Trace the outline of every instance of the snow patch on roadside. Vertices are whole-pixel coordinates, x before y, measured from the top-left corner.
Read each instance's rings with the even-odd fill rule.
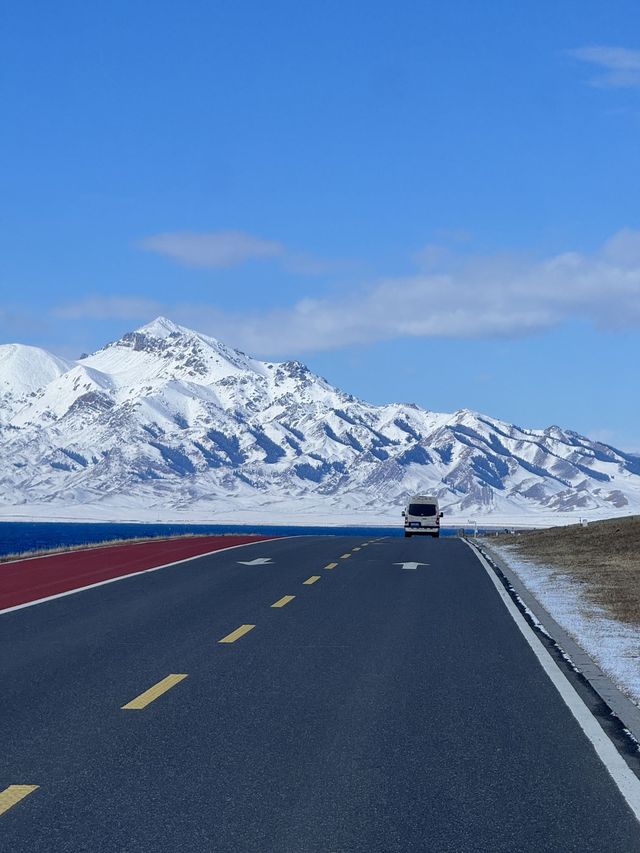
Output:
[[[635,704],[640,705],[640,628],[628,625],[611,618],[605,609],[590,602],[584,593],[584,585],[562,572],[556,567],[525,560],[515,554],[513,546],[491,546],[518,576],[528,589],[550,614],[576,641],[611,679]]]

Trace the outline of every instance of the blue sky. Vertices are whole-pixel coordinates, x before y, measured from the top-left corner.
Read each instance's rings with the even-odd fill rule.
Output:
[[[188,2],[20,2],[6,5],[0,38],[2,133],[0,340],[36,344],[70,357],[91,350],[161,313],[262,357],[301,359],[338,386],[374,402],[404,399],[441,412],[468,407],[527,426],[562,425],[640,452],[640,213],[640,8],[636,2],[400,2]]]

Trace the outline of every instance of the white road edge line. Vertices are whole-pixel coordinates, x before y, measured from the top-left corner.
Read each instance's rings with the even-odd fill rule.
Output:
[[[247,543],[214,550],[176,561],[108,579],[42,598],[0,610],[0,615],[40,604],[91,589],[147,573],[153,572],[203,557],[227,551],[274,541],[278,541],[294,537],[287,536]]]
[[[588,739],[638,821],[640,821],[640,779],[633,773],[583,701],[538,638],[514,603],[511,597],[501,584],[485,558],[471,543],[467,542],[487,573],[507,609],[543,668]]]

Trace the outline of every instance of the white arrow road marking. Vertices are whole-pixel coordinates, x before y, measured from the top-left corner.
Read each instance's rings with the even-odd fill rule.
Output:
[[[238,561],[238,564],[249,566],[269,564],[271,563],[271,558],[260,557],[255,559],[251,561]]]
[[[427,564],[418,562],[406,562],[404,563],[394,563],[394,565],[400,565],[405,570],[416,570],[418,566],[428,566],[431,564]]]

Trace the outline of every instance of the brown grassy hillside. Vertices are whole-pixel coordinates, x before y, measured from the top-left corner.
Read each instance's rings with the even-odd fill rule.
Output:
[[[640,515],[591,523],[586,528],[579,525],[551,528],[512,535],[503,535],[492,537],[491,542],[511,545],[520,558],[550,565],[584,584],[587,596],[595,603],[606,608],[615,618],[640,626]]]

